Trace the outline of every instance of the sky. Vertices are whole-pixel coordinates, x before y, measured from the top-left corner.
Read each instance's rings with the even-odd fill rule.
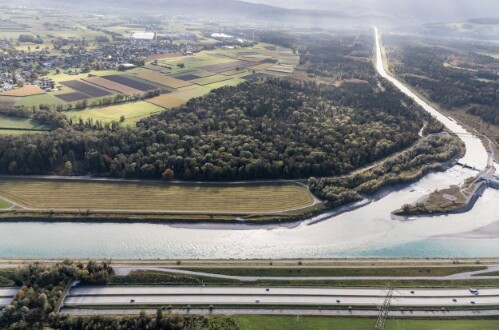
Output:
[[[356,15],[377,14],[381,15],[385,14],[392,15],[403,14],[404,16],[408,14],[414,17],[425,18],[429,20],[435,20],[464,19],[486,17],[499,17],[499,0],[244,0],[249,2],[260,3],[289,8],[318,9],[326,9],[345,12]]]

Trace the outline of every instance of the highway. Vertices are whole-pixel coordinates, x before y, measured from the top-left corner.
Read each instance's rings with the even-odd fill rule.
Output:
[[[282,288],[240,287],[133,287],[126,286],[122,287],[78,287],[71,289],[64,302],[64,307],[103,306],[164,305],[218,305],[293,306],[361,306],[375,307],[381,305],[387,293],[387,291],[378,289],[357,289],[296,288],[290,287]],[[499,287],[490,289],[481,289],[479,295],[474,295],[464,289],[409,289],[393,290],[392,306],[425,307],[456,306],[462,307],[473,306],[499,306]]]
[[[17,293],[18,289],[19,288],[10,288],[8,287],[4,288],[0,287],[0,308],[9,304],[10,304],[13,299]]]
[[[205,308],[180,309],[174,308],[170,312],[178,314],[213,315],[279,315],[336,316],[376,317],[379,313],[377,310],[321,309],[313,309],[309,308],[305,309],[287,308],[283,309],[277,308],[215,308],[211,309]],[[436,317],[440,318],[465,317],[484,317],[499,316],[499,310],[432,310],[428,311],[420,310],[390,310],[390,317],[395,317],[399,318],[408,317],[422,317],[427,318]],[[143,311],[150,315],[154,315],[157,309],[136,309],[130,308],[122,309],[92,309],[64,308],[60,311],[73,315],[136,315]]]

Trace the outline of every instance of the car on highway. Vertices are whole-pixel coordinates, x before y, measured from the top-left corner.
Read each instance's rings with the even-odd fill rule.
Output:
[[[479,294],[479,290],[475,288],[471,288],[469,289],[470,293],[472,293],[473,295],[477,295]]]

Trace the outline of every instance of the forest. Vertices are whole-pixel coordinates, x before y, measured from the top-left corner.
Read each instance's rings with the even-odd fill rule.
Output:
[[[345,84],[339,87],[307,81],[290,81],[276,78],[243,83],[238,86],[221,88],[204,97],[194,99],[183,106],[140,121],[136,128],[104,127],[95,130],[82,122],[44,134],[0,137],[0,172],[11,174],[90,174],[130,178],[147,178],[219,180],[287,178],[307,178],[311,176],[326,176],[342,174],[386,156],[410,145],[418,138],[418,132],[426,117],[408,100],[401,104],[399,95],[391,86],[382,94],[367,84]]]
[[[499,51],[497,47],[469,44],[462,42],[411,38],[388,36],[385,41],[388,46],[390,67],[396,74],[431,100],[439,104],[443,109],[458,110],[462,109],[471,115],[478,116],[486,123],[499,126],[499,60],[490,55]]]
[[[142,120],[133,128],[121,127],[118,123],[104,124],[97,121],[64,122],[64,112],[38,111],[34,113],[57,113],[57,116],[36,115],[47,120],[55,130],[47,134],[41,134],[0,137],[0,174],[30,174],[91,175],[130,178],[201,180],[237,180],[324,177],[344,174],[410,146],[419,138],[418,132],[430,116],[390,85],[382,86],[372,67],[372,38],[368,35],[321,35],[304,38],[270,33],[261,37],[283,44],[291,44],[300,55],[301,66],[308,74],[309,78],[271,78],[248,81],[237,86],[220,88],[203,97],[192,99],[185,105]]]
[[[312,192],[321,199],[325,200],[333,207],[362,200],[366,196],[371,195],[386,186],[413,182],[431,171],[445,170],[446,166],[445,163],[452,159],[456,159],[460,157],[464,154],[464,145],[457,137],[449,135],[430,135],[418,141],[414,146],[370,169],[350,176],[322,178],[318,179],[313,177],[309,179],[309,185]]]

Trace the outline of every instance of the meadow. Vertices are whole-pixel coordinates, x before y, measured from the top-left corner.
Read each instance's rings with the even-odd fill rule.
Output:
[[[40,124],[34,120],[27,118],[21,118],[9,116],[4,115],[0,114],[0,129],[19,130],[47,130],[48,128],[41,124]],[[1,135],[1,130],[0,133]]]
[[[264,329],[268,330],[287,329],[316,330],[329,330],[334,329],[349,330],[372,329],[377,320],[373,318],[358,318],[315,316],[274,316],[247,315],[243,316],[233,316],[242,330],[256,330]],[[477,329],[488,330],[497,329],[498,320],[439,320],[417,319],[388,319],[385,330],[419,330],[423,329],[454,330],[473,330]]]
[[[127,211],[176,212],[239,214],[251,214],[279,212],[294,209],[305,208],[314,204],[314,199],[307,187],[294,183],[268,184],[264,183],[240,184],[204,184],[145,182],[54,180],[1,178],[0,183],[0,195],[11,200],[28,209],[75,210]]]
[[[121,116],[125,117],[124,125],[134,124],[141,119],[164,110],[163,107],[144,101],[136,101],[138,102],[133,102],[107,106],[103,107],[89,108],[82,110],[67,111],[65,114],[74,121],[81,119],[85,120],[89,119],[98,120],[105,122],[120,121]]]

